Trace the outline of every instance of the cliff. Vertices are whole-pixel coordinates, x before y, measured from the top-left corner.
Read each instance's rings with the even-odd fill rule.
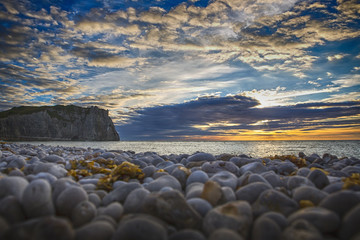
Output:
[[[84,108],[72,105],[68,106],[59,105],[55,106],[30,107],[30,106],[15,107],[9,110],[0,113],[0,139],[4,140],[17,141],[38,140],[36,141],[59,140],[99,141],[119,141],[119,136],[110,117],[108,115],[108,111],[96,107]]]

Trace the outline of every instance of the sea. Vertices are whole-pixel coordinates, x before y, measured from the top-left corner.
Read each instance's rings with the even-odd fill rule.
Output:
[[[151,152],[155,152],[161,155],[180,154],[192,154],[198,152],[203,152],[210,153],[214,155],[219,155],[224,153],[236,155],[244,154],[253,157],[266,157],[278,155],[287,155],[291,154],[296,155],[300,152],[310,155],[315,153],[321,156],[326,153],[332,154],[338,157],[354,157],[360,159],[360,140],[354,141],[347,141],[232,141],[217,142],[211,141],[108,141],[97,141],[93,142],[89,141],[59,141],[33,142],[16,142],[19,144],[47,145],[56,146],[89,148],[97,149],[131,151],[136,153]]]

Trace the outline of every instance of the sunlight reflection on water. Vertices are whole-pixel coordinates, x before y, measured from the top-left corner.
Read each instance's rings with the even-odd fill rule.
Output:
[[[21,143],[28,143],[36,145],[42,144],[46,145],[59,146],[84,147],[99,148],[110,150],[116,150],[133,151],[137,153],[149,151],[167,155],[170,154],[192,154],[198,151],[210,153],[216,155],[223,153],[227,153],[236,155],[245,154],[254,157],[263,157],[275,155],[293,154],[297,155],[299,152],[303,152],[307,155],[310,155],[315,152],[321,156],[325,153],[329,153],[341,157],[345,156],[350,157],[355,157],[360,158],[360,141],[252,141],[230,142],[183,142],[173,141],[175,142],[149,141],[130,141],[108,142],[96,142],[64,141],[51,141],[49,142],[18,142]]]

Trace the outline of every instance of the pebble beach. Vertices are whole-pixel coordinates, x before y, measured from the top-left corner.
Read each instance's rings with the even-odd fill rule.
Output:
[[[307,156],[302,151],[295,155],[257,156],[223,154],[217,155],[201,152],[190,154],[176,154],[162,155],[152,152],[137,152],[104,149],[7,143],[3,141],[0,145],[0,239],[69,240],[75,239],[98,240],[179,240],[183,239],[202,240],[250,240],[275,239],[294,240],[307,239],[318,240],[323,239],[360,240],[360,162],[359,158],[330,155],[331,153],[320,156],[315,153]]]

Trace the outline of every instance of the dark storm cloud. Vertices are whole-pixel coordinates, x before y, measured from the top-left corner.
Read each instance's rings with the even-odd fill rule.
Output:
[[[335,118],[342,117],[357,116],[360,112],[360,102],[356,101],[352,101],[339,103],[310,103],[279,107],[256,108],[259,104],[256,99],[238,95],[233,96],[221,97],[203,97],[186,103],[148,108],[137,111],[138,115],[131,117],[128,124],[119,126],[118,129],[124,140],[147,139],[157,139],[178,138],[191,136],[228,135],[229,130],[235,131],[254,130],[272,131],[277,130],[289,130],[307,128],[317,129],[326,128],[335,128],[341,126],[351,127],[360,125],[357,120],[335,120]],[[203,128],[195,126],[207,126]],[[222,125],[216,123],[227,123]]]

